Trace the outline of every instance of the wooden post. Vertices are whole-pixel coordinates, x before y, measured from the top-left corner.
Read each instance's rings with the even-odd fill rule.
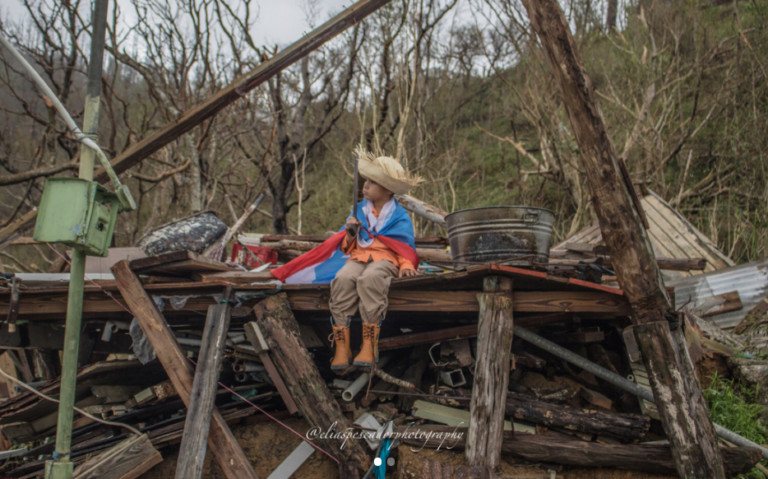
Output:
[[[301,413],[310,424],[324,433],[328,432],[342,436],[340,439],[330,439],[319,442],[343,463],[354,463],[359,470],[366,471],[370,464],[370,460],[359,442],[353,438],[344,439],[343,435],[352,430],[351,425],[342,412],[315,365],[312,357],[301,339],[298,325],[289,304],[285,292],[264,299],[253,308],[260,327],[267,340],[270,350],[270,355]]]
[[[665,324],[672,316],[671,305],[641,217],[631,197],[632,186],[622,174],[617,155],[608,135],[597,100],[563,13],[556,0],[523,0],[532,26],[540,39],[561,88],[563,100],[579,147],[582,168],[585,172],[604,241],[611,256],[618,280],[632,307],[631,318],[634,324],[659,323],[641,328],[638,338],[664,428],[672,446],[673,455],[679,475],[685,478],[723,478],[724,470],[714,431],[698,383],[682,376],[681,359]]]
[[[484,279],[484,293],[477,295],[480,306],[478,325],[477,354],[470,408],[470,420],[465,456],[470,466],[481,466],[490,469],[496,468],[499,464],[502,446],[504,417],[506,405],[513,334],[512,295],[512,279],[499,276],[489,276]]]
[[[112,267],[119,291],[136,318],[155,351],[158,358],[177,392],[185,405],[189,406],[193,385],[193,373],[192,368],[165,319],[134,273],[126,260],[122,260]],[[258,479],[246,456],[219,412],[214,407],[208,438],[208,444],[223,472],[228,479]]]
[[[201,478],[206,452],[206,442],[210,428],[211,416],[214,408],[219,376],[231,315],[231,309],[228,303],[214,305],[209,307],[203,331],[201,346],[186,417],[183,435],[179,452],[175,477],[177,479],[197,479]],[[231,287],[227,287],[223,299],[228,300],[231,295]]]

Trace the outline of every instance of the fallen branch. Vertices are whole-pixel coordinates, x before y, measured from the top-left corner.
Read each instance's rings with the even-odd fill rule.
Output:
[[[78,168],[78,162],[70,162],[70,163],[58,165],[50,168],[41,167],[14,174],[0,176],[0,186],[7,186],[16,184],[41,177],[45,177],[68,170],[74,170]]]
[[[130,175],[131,176],[145,182],[158,183],[174,175],[187,169],[191,164],[191,160],[187,159],[183,164],[175,168],[164,171],[153,177],[136,172],[131,172]]]
[[[378,367],[373,369],[374,374],[384,381],[397,386],[408,389],[416,389],[414,384],[410,383],[406,381],[395,377],[387,373]]]

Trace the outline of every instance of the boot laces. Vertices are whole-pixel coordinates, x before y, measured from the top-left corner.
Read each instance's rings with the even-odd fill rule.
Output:
[[[345,339],[344,329],[342,328],[337,328],[339,329],[334,329],[329,336],[328,339],[329,342],[334,341],[332,342],[339,343],[343,343]]]
[[[362,333],[363,338],[365,338],[373,340],[375,336],[375,326],[366,324],[363,328]]]

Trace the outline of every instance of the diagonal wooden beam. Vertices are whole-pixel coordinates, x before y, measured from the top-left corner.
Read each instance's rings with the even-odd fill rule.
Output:
[[[182,401],[188,408],[193,389],[193,370],[164,317],[146,291],[126,260],[122,260],[113,266],[112,270],[123,298],[136,318],[155,351],[158,358]],[[208,438],[208,444],[222,470],[228,479],[258,479],[245,454],[217,409],[213,409]]]
[[[686,349],[675,343],[671,329],[681,327],[672,307],[644,225],[634,205],[614,147],[611,141],[593,88],[562,10],[556,0],[522,0],[533,29],[539,38],[562,92],[563,102],[579,147],[581,164],[584,171],[603,238],[611,257],[618,281],[631,306],[631,318],[635,326],[635,333],[651,378],[651,383],[664,428],[670,442],[677,471],[682,478],[725,478],[725,473],[714,430],[701,389],[696,379]]]
[[[215,115],[224,108],[233,103],[247,92],[266,81],[304,57],[351,26],[357,23],[390,1],[391,0],[360,0],[323,24],[250,72],[238,78],[231,84],[204,102],[187,111],[179,118],[132,146],[112,160],[111,164],[118,174],[128,169],[210,117]],[[101,169],[96,172],[96,181],[103,181],[107,179],[105,171]]]

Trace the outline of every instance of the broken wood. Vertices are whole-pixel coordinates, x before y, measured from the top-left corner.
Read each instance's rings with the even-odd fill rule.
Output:
[[[441,209],[409,195],[397,195],[398,202],[406,209],[416,214],[445,228],[447,227],[445,219],[447,213]]]
[[[712,316],[732,311],[736,311],[742,309],[743,305],[738,291],[733,291],[722,294],[698,299],[696,306],[692,308],[691,312],[703,318]]]
[[[681,362],[689,360],[680,356],[669,333],[668,321],[674,316],[646,229],[638,213],[618,163],[618,157],[609,136],[590,80],[586,73],[563,12],[555,0],[523,0],[533,29],[537,33],[562,92],[562,97],[580,152],[581,165],[585,173],[603,238],[610,254],[619,283],[632,307],[631,321],[637,325],[643,325],[638,340],[648,369],[651,374],[651,383],[665,431],[670,441],[678,475],[684,478],[725,478],[723,464],[713,426],[697,381],[674,374],[681,370]]]
[[[89,459],[75,468],[72,476],[77,479],[131,479],[138,478],[163,460],[161,455],[155,448],[145,433],[141,435],[134,435],[110,448]]]
[[[230,306],[227,302],[231,295],[231,288],[227,287],[223,297],[224,303],[209,307],[202,335],[202,340],[189,401],[182,440],[177,461],[175,479],[196,479],[201,477],[206,453],[206,441],[210,427],[211,417],[214,408],[218,382],[230,320]]]
[[[548,463],[584,467],[606,467],[640,471],[659,474],[676,474],[675,464],[668,444],[605,444],[580,440],[558,433],[533,434],[504,432],[503,454],[535,463]],[[418,447],[464,449],[467,436],[467,428],[458,428],[454,426],[431,425],[397,426],[392,437],[399,437],[404,443]],[[720,446],[728,477],[732,477],[750,470],[759,460],[761,456],[758,450],[753,448]]]
[[[601,411],[584,409],[538,400],[532,397],[509,391],[506,404],[506,414],[516,419],[522,420],[549,427],[559,428],[572,431],[611,437],[625,441],[635,441],[641,439],[646,434],[650,427],[650,417],[635,414],[613,413]]]
[[[465,451],[465,456],[470,466],[478,466],[495,469],[500,463],[505,407],[508,388],[511,349],[513,338],[513,315],[512,280],[508,277],[490,276],[484,279],[483,293],[477,296],[480,307],[478,326],[477,353],[470,409],[471,417],[468,433],[468,446]]]
[[[111,267],[124,300],[136,318],[155,351],[158,359],[167,373],[182,401],[189,407],[193,384],[193,370],[173,333],[151,297],[147,294],[138,278],[130,268],[129,264],[125,259]],[[227,479],[258,478],[246,456],[219,412],[214,407],[208,438],[208,444]]]
[[[244,325],[244,330],[248,341],[253,347],[260,359],[290,414],[294,414],[298,412],[298,408],[279,373],[276,368],[269,354],[269,347],[257,323],[255,322],[249,322]]]
[[[321,430],[343,435],[352,428],[315,365],[312,357],[301,339],[298,325],[284,292],[263,300],[254,307],[254,311],[269,346],[274,363],[285,382],[300,412],[311,425]],[[345,441],[341,440],[326,440],[321,442],[342,462],[354,463],[360,471],[366,471],[371,461],[357,439],[350,438]]]

